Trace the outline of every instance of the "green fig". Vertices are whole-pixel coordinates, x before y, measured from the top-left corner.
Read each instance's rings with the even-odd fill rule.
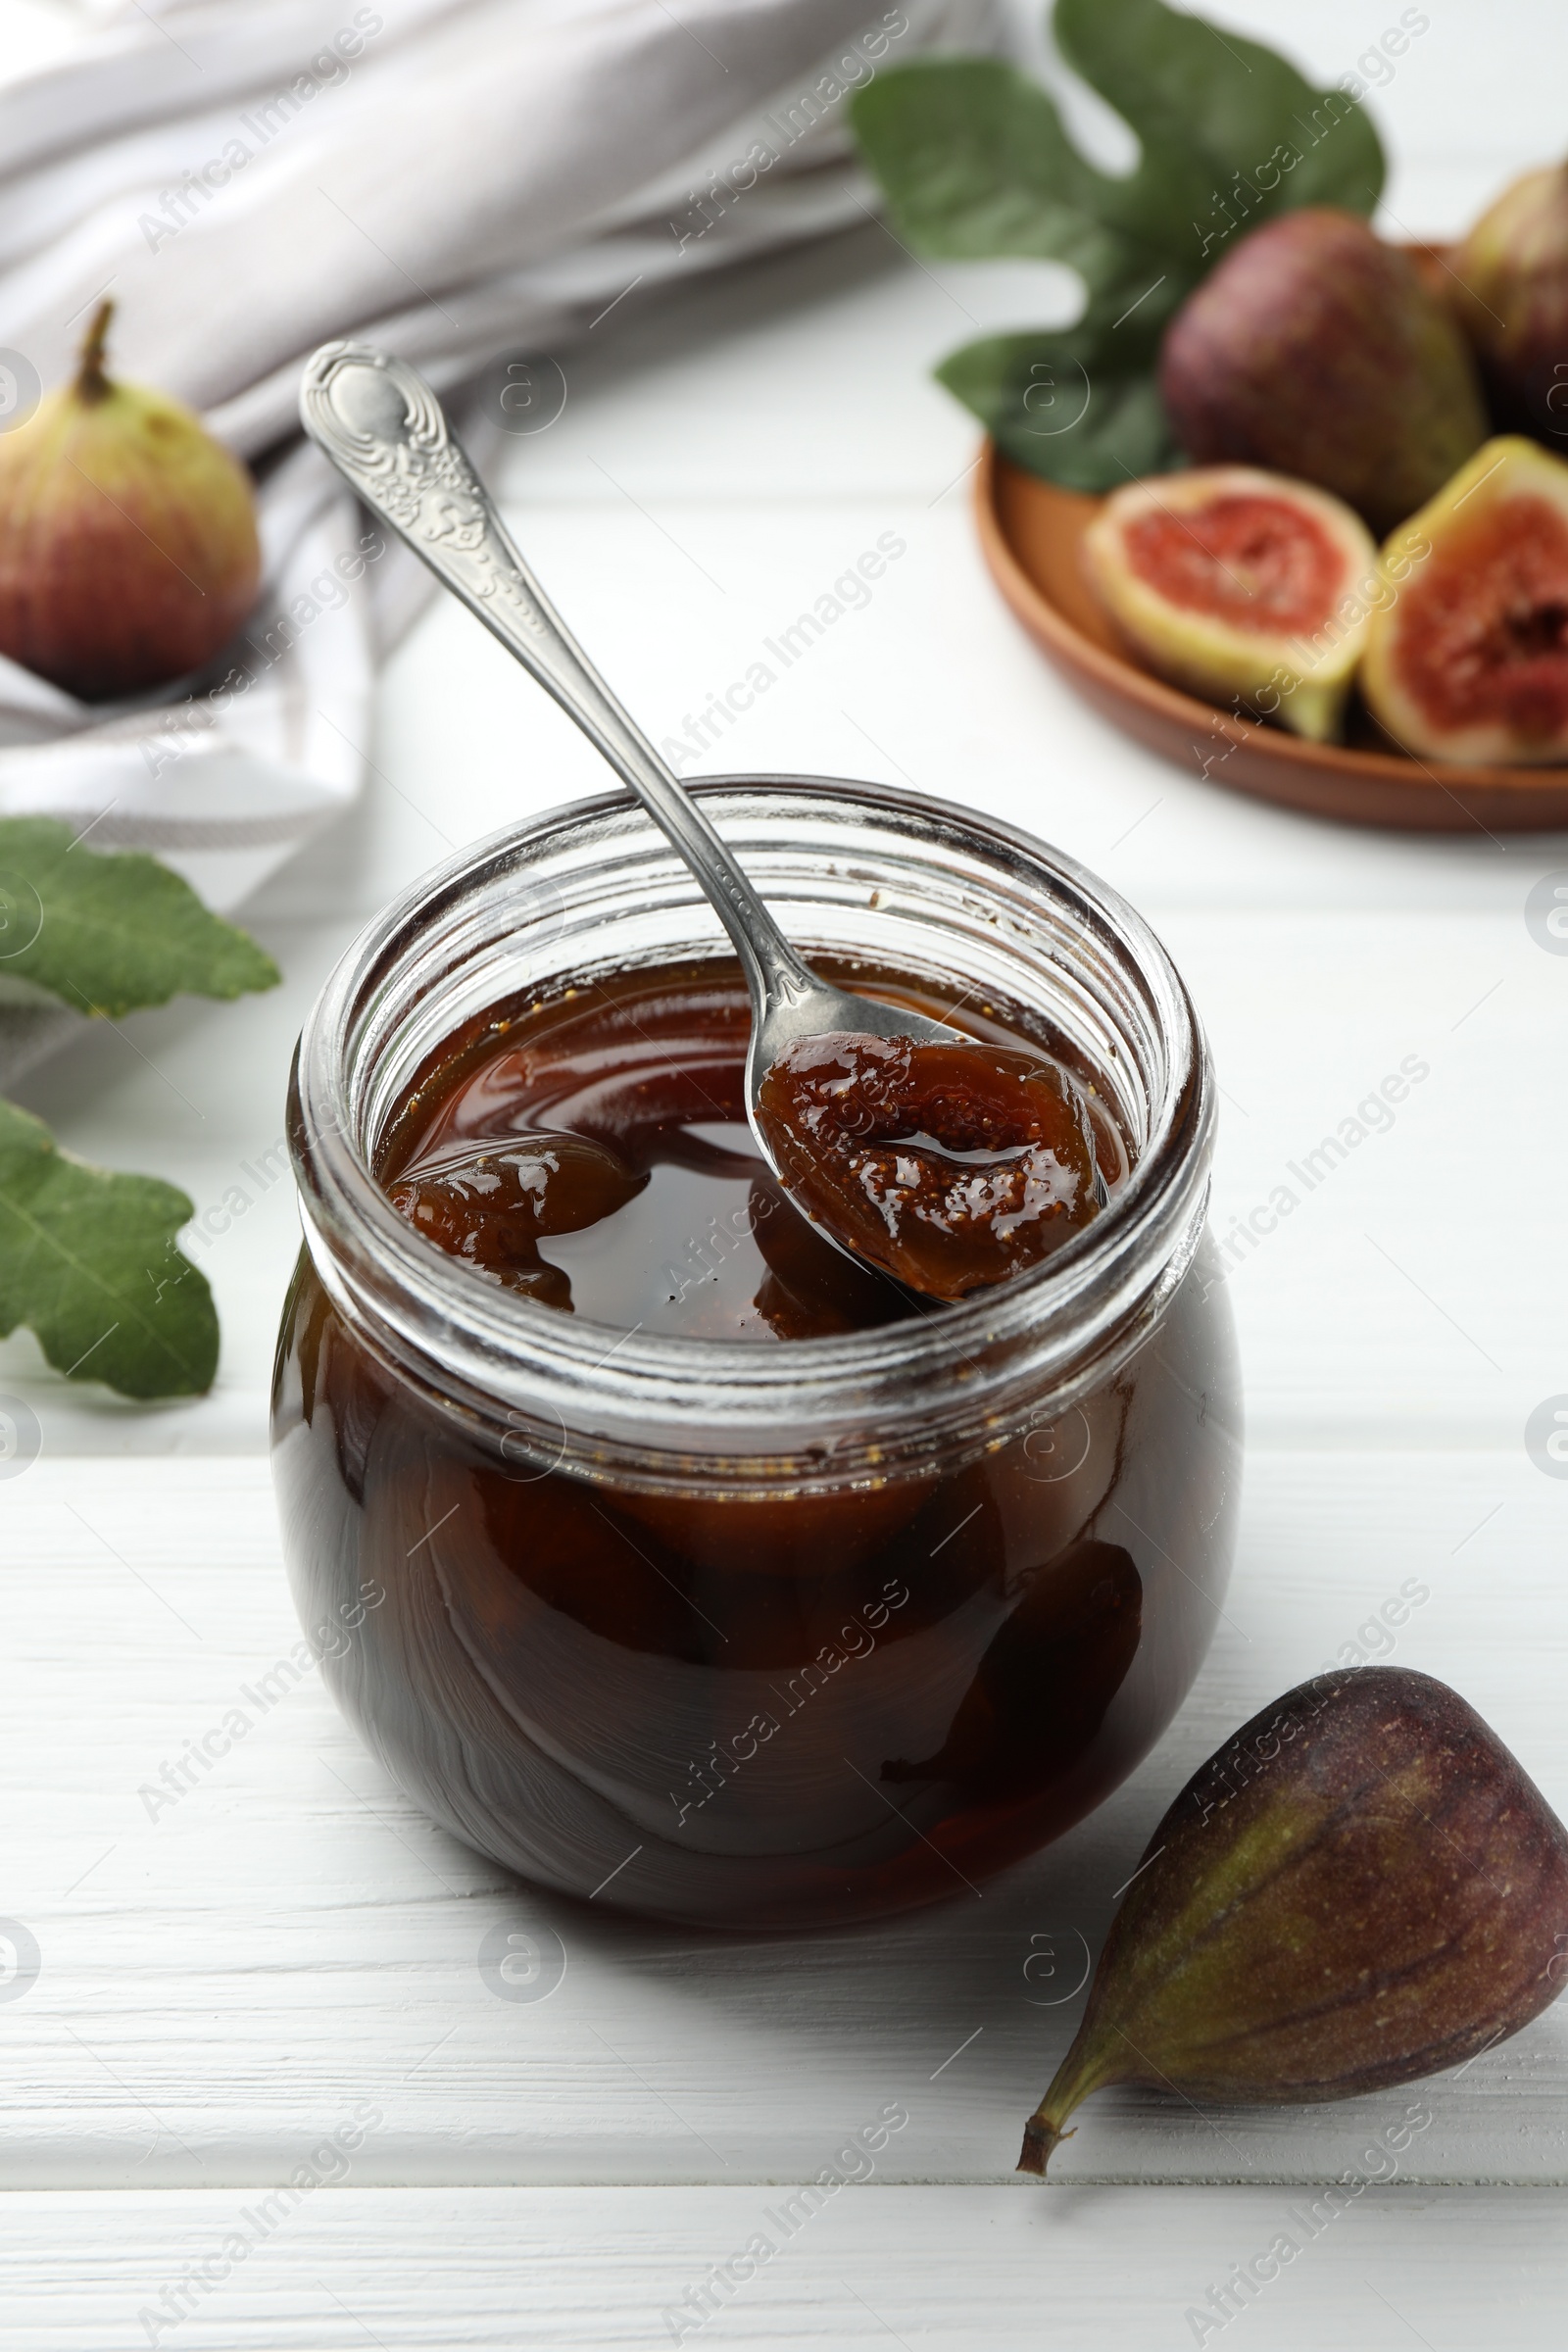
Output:
[[[1434,494],[1483,439],[1488,425],[1474,361],[1447,305],[1429,289],[1408,255],[1379,240],[1360,217],[1329,207],[1305,207],[1277,218],[1249,234],[1196,288],[1166,329],[1159,362],[1159,388],[1178,441],[1194,464],[1249,464],[1298,477],[1337,494],[1382,534]]]
[[[1481,364],[1497,420],[1568,448],[1568,164],[1530,172],[1512,183],[1476,222],[1453,258],[1452,302]]]
[[[1347,2097],[1414,2080],[1458,2063],[1522,2028],[1555,1997],[1568,1967],[1568,1834],[1513,1757],[1464,1700],[1444,1684],[1412,1670],[1374,1667],[1318,1676],[1253,1716],[1192,1779],[1156,1828],[1101,1955],[1080,2029],[1025,2134],[1018,2170],[1043,2174],[1073,2111],[1095,2091],[1121,2082],[1171,2089],[1194,2100],[1298,2104]]]
[[[93,700],[137,694],[195,670],[220,651],[244,622],[256,599],[261,560],[249,476],[186,407],[157,391],[111,381],[104,369],[105,341],[113,305],[105,301],[93,317],[74,379],[47,395],[27,421],[0,437],[0,653],[78,697]]]

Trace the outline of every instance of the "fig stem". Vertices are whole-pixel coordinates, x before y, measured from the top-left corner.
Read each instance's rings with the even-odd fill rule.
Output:
[[[1051,2156],[1062,2140],[1074,2134],[1065,2128],[1069,2117],[1094,2092],[1124,2075],[1124,2067],[1109,2061],[1087,2014],[1036,2111],[1027,2122],[1017,2170],[1044,2178]]]
[[[1026,2123],[1017,2171],[1045,2178],[1051,2156],[1060,2141],[1075,2134],[1075,2130],[1061,2130],[1047,2117],[1043,2106]]]
[[[92,317],[81,349],[74,388],[77,398],[85,402],[95,402],[106,397],[111,388],[104,367],[107,334],[115,307],[113,298],[105,298],[99,304]]]

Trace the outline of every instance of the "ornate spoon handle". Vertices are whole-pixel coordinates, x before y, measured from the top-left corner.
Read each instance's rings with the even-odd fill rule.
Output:
[[[301,422],[364,501],[381,516],[575,719],[683,857],[720,916],[739,955],[760,1023],[763,1004],[814,992],[819,985],[798,958],[711,824],[599,675],[559,618],[518,553],[430,388],[409,365],[371,346],[339,340],[318,348],[306,367],[301,391]]]

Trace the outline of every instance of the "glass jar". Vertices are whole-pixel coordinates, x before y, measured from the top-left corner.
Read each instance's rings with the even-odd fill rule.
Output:
[[[375,920],[340,962],[302,1032],[289,1105],[306,1241],[283,1319],[273,1398],[274,1469],[293,1592],[337,1702],[404,1789],[463,1840],[545,1886],[684,1923],[778,1928],[863,1919],[960,1891],[1063,1833],[1119,1783],[1158,1738],[1188,1691],[1211,1636],[1233,1554],[1240,1433],[1233,1327],[1204,1233],[1215,1088],[1197,1015],[1164,951],[1133,909],[1071,860],[998,821],[915,795],[819,779],[759,777],[699,787],[718,828],[804,951],[867,956],[954,995],[969,988],[1095,1071],[1133,1149],[1133,1174],[1102,1216],[1031,1273],[912,1321],[826,1339],[760,1346],[622,1332],[483,1283],[395,1213],[372,1176],[378,1143],[419,1070],[465,1021],[525,988],[728,950],[714,916],[664,841],[624,795],[574,804],[462,854]]]

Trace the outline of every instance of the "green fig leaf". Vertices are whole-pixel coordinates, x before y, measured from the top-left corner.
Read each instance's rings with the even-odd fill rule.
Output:
[[[186,993],[226,1000],[275,986],[281,978],[276,966],[246,933],[210,912],[183,879],[141,853],[95,853],[63,822],[41,817],[0,818],[0,975],[24,979],[84,1013],[114,1017]]]
[[[1232,212],[1243,226],[1306,204],[1330,204],[1369,216],[1380,197],[1386,170],[1381,143],[1358,102],[1342,88],[1316,90],[1288,61],[1266,46],[1152,0],[1057,0],[1052,26],[1064,59],[1130,123],[1144,148],[1144,162],[1128,185],[1154,198],[1176,197],[1179,173],[1219,238],[1226,236],[1226,214],[1215,206],[1238,175],[1243,184]],[[1170,220],[1174,247],[1201,254],[1202,239],[1190,220]]]
[[[880,180],[899,229],[921,250],[937,258],[978,259],[1016,256],[1067,262],[1094,287],[1125,270],[1125,235],[1106,220],[1116,185],[1079,155],[1066,133],[1054,101],[1040,85],[1013,68],[990,59],[922,60],[890,72],[868,84],[854,101],[854,128],[863,153]]]
[[[882,74],[855,97],[851,119],[864,158],[883,187],[894,226],[914,250],[940,259],[1035,258],[1066,264],[1085,283],[1083,316],[1071,330],[988,337],[954,354],[937,372],[1017,464],[1063,486],[1094,492],[1181,463],[1154,382],[1160,335],[1185,297],[1243,231],[1299,205],[1328,203],[1370,215],[1382,189],[1385,162],[1376,131],[1345,89],[1316,90],[1277,53],[1152,0],[1057,0],[1052,24],[1063,57],[1126,121],[1142,144],[1138,169],[1121,178],[1099,172],[1074,146],[1048,92],[1011,67],[985,59],[923,60]],[[1089,391],[1076,421],[1041,430],[1040,373],[1057,362]]]
[[[1077,355],[1087,339],[1070,331],[991,337],[960,348],[936,369],[937,377],[980,417],[1003,452],[1016,464],[1076,491],[1097,492],[1112,482],[1168,470],[1183,463],[1147,360],[1130,354],[1123,372],[1100,366],[1092,376]]]
[[[0,1337],[24,1324],[33,1331],[49,1362],[71,1379],[101,1382],[135,1399],[198,1394],[210,1388],[218,1362],[219,1328],[208,1283],[175,1248],[175,1235],[194,1210],[182,1192],[155,1178],[101,1170],[60,1152],[42,1121],[0,1100]]]

